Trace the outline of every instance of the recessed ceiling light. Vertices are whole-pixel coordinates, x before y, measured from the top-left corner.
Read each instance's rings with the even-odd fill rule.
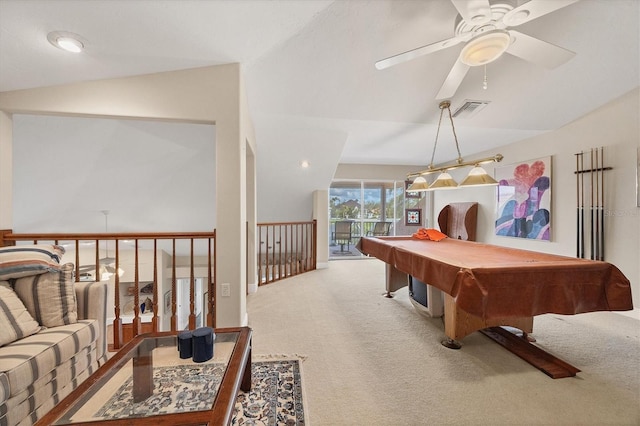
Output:
[[[82,52],[84,48],[84,44],[81,40],[80,36],[76,34],[68,32],[56,31],[48,33],[47,37],[48,41],[54,46],[61,49],[69,52],[78,53]]]
[[[311,165],[310,164],[307,160],[303,160],[300,164],[301,167],[303,168],[307,168]]]

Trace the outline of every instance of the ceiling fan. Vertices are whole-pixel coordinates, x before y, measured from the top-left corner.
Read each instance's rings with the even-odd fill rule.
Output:
[[[571,59],[576,53],[517,31],[511,28],[528,22],[574,3],[580,0],[531,0],[524,3],[520,0],[450,0],[459,13],[456,19],[453,37],[401,53],[376,62],[375,67],[380,70],[463,43],[465,43],[458,58],[450,71],[435,99],[447,99],[453,97],[471,66],[485,65],[498,59],[504,52],[549,69],[555,68]]]
[[[79,268],[80,278],[93,279],[100,278],[100,280],[107,280],[116,273],[121,277],[124,271],[120,268],[116,268],[115,262],[115,258],[109,256],[109,252],[108,241],[105,241],[106,253],[106,257],[99,258],[96,272],[96,264],[80,265]],[[109,210],[101,210],[105,218],[105,233],[108,233],[108,218]]]

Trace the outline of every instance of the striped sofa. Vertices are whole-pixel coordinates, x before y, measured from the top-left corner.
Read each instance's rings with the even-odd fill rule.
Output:
[[[36,333],[0,347],[0,426],[31,425],[50,410],[106,361],[106,338],[107,282],[82,282],[73,284],[77,306],[77,321],[69,324],[52,327],[44,327]]]

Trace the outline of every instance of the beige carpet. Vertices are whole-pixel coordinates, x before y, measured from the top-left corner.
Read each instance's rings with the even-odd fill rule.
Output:
[[[309,425],[327,425],[640,425],[640,321],[614,313],[596,313],[573,316],[547,315],[536,317],[533,334],[543,348],[582,370],[577,377],[553,380],[479,333],[475,333],[462,339],[463,349],[456,351],[445,348],[438,343],[444,337],[442,319],[430,319],[418,314],[409,301],[406,288],[397,292],[394,299],[384,298],[384,263],[374,259],[331,261],[328,269],[319,270],[260,287],[256,294],[248,296],[249,322],[254,331],[253,354],[285,353],[306,355],[302,370]]]

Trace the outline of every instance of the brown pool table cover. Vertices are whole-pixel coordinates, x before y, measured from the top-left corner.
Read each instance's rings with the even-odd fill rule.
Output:
[[[359,250],[365,254],[376,257],[399,270],[440,289],[454,298],[458,307],[471,314],[485,319],[534,316],[546,313],[573,314],[600,311],[633,310],[630,282],[617,267],[607,262],[582,259],[448,238],[440,241],[419,240],[411,237],[363,237],[358,244]]]

